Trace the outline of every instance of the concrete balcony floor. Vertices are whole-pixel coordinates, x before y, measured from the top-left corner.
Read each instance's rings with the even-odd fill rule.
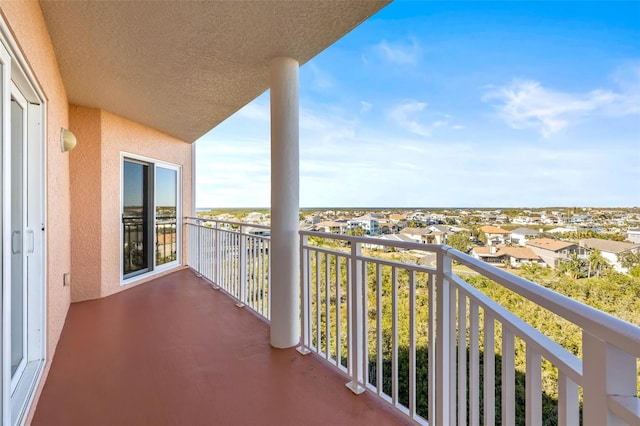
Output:
[[[311,355],[303,356],[293,349],[274,349],[269,345],[269,325],[245,309],[236,308],[233,300],[195,276],[191,270],[184,269],[104,299],[72,304],[32,424],[37,425],[281,425],[386,425],[410,423],[367,393],[357,396],[345,387],[346,379]]]

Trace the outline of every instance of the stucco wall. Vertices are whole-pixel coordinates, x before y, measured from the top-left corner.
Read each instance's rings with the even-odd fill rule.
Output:
[[[105,111],[102,111],[102,227],[103,231],[102,242],[102,296],[111,295],[144,281],[140,281],[123,287],[120,283],[120,228],[121,214],[120,210],[121,160],[121,151],[175,164],[182,166],[182,215],[191,210],[191,178],[192,168],[191,145],[162,133]],[[183,253],[186,253],[186,245],[183,237]]]
[[[72,231],[72,302],[81,301],[110,295],[147,281],[143,279],[121,287],[120,257],[121,207],[121,153],[125,152],[182,166],[182,215],[191,210],[191,145],[139,124],[102,110],[78,106],[70,106],[70,125],[78,140],[78,146],[72,151],[71,164],[72,219],[74,225]],[[183,253],[187,250],[183,240]]]
[[[71,250],[72,254],[71,263],[71,300],[75,301],[99,298],[101,294],[101,241],[102,227],[101,200],[102,188],[100,184],[101,176],[101,110],[71,105],[69,109],[69,122],[70,130],[76,135],[78,142],[77,147],[70,152],[71,182],[71,217],[73,225],[71,232]]]
[[[70,302],[70,291],[68,287],[63,287],[63,274],[70,271],[70,195],[69,154],[61,152],[59,143],[60,127],[68,128],[68,102],[53,49],[39,4],[33,1],[0,1],[0,10],[46,98],[46,189],[47,193],[46,208],[47,222],[46,226],[47,248],[46,274],[47,296],[47,362],[44,377],[48,374],[48,370],[64,324]],[[37,391],[35,402],[39,396],[43,381]],[[29,418],[31,418],[35,404],[33,404]]]

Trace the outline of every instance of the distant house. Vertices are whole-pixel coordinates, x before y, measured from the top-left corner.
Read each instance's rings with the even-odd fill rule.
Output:
[[[535,253],[543,259],[546,264],[552,268],[555,268],[559,262],[570,258],[571,255],[575,253],[579,256],[584,257],[586,254],[586,250],[575,243],[545,238],[532,239],[526,243],[526,247],[530,248]]]
[[[471,250],[471,255],[477,259],[482,260],[488,263],[501,264],[508,262],[511,267],[518,268],[524,264],[532,263],[544,266],[545,264],[544,260],[531,249],[524,247],[510,247],[493,245],[495,246],[475,247]]]
[[[557,227],[547,231],[547,233],[556,234],[560,234],[564,233],[575,232],[577,231],[577,227]]]
[[[627,236],[627,240],[628,240],[634,243],[640,243],[640,228],[631,228],[626,231]]]
[[[324,221],[318,223],[314,225],[315,229],[319,231],[338,234],[342,234],[346,231],[347,227],[347,221]]]
[[[372,238],[371,237],[372,242],[363,243],[363,248],[386,250],[392,248],[394,248],[384,244],[386,241],[415,243],[415,240],[405,235],[401,234],[388,234]],[[400,248],[396,248],[396,250],[401,251],[406,251],[407,249]]]
[[[447,244],[447,236],[452,233],[449,226],[443,225],[429,225],[426,229],[430,232],[423,234],[422,238],[422,242],[426,243],[437,244]]]
[[[365,234],[370,235],[376,235],[380,234],[380,230],[378,218],[371,214],[367,214],[356,218],[352,221],[359,223],[361,228],[364,230]]]
[[[618,272],[624,273],[628,272],[628,268],[624,268],[619,261],[619,255],[620,255],[626,252],[636,252],[640,251],[640,244],[615,241],[592,238],[584,239],[579,242],[580,246],[590,250],[596,249],[600,251],[603,258],[612,265],[614,269]]]
[[[540,233],[540,232],[527,228],[522,227],[512,230],[510,239],[511,243],[520,245],[525,247],[527,240],[536,238]]]
[[[426,228],[420,228],[406,227],[400,231],[400,235],[405,235],[410,238],[416,242],[423,242],[423,236],[428,235],[431,231]]]
[[[485,225],[480,228],[480,231],[486,236],[487,245],[504,245],[509,240],[510,236],[510,231],[505,230],[501,228],[489,225]]]

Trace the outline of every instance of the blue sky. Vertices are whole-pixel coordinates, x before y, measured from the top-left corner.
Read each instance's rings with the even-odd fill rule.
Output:
[[[397,0],[300,68],[300,207],[451,207],[640,206],[640,1],[463,2],[451,1],[410,2]],[[268,91],[196,142],[196,207],[270,207],[269,100]]]

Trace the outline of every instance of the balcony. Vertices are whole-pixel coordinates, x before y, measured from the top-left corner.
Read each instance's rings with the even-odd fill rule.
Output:
[[[370,239],[300,231],[301,343],[297,351],[272,349],[269,344],[270,249],[269,227],[238,223],[188,219],[185,224],[191,271],[185,270],[109,298],[72,305],[33,424],[209,424],[213,418],[219,424],[390,424],[408,422],[442,425],[490,424],[519,424],[604,425],[640,423],[638,364],[640,356],[640,328],[444,246],[418,243],[384,242],[398,250],[417,250],[429,254],[434,261],[427,266],[372,256],[362,249]],[[544,310],[562,327],[578,329],[581,338],[579,350],[568,351],[456,274],[454,264],[464,265],[534,308]],[[543,374],[546,365],[551,363],[554,375]]]
[[[409,423],[372,397],[355,396],[343,386],[344,377],[311,357],[304,357],[293,349],[271,349],[268,322],[248,310],[236,308],[233,300],[188,269],[184,269],[127,291],[102,299],[72,304],[48,377],[36,410],[32,425],[155,425],[208,425],[359,424],[388,425]]]

